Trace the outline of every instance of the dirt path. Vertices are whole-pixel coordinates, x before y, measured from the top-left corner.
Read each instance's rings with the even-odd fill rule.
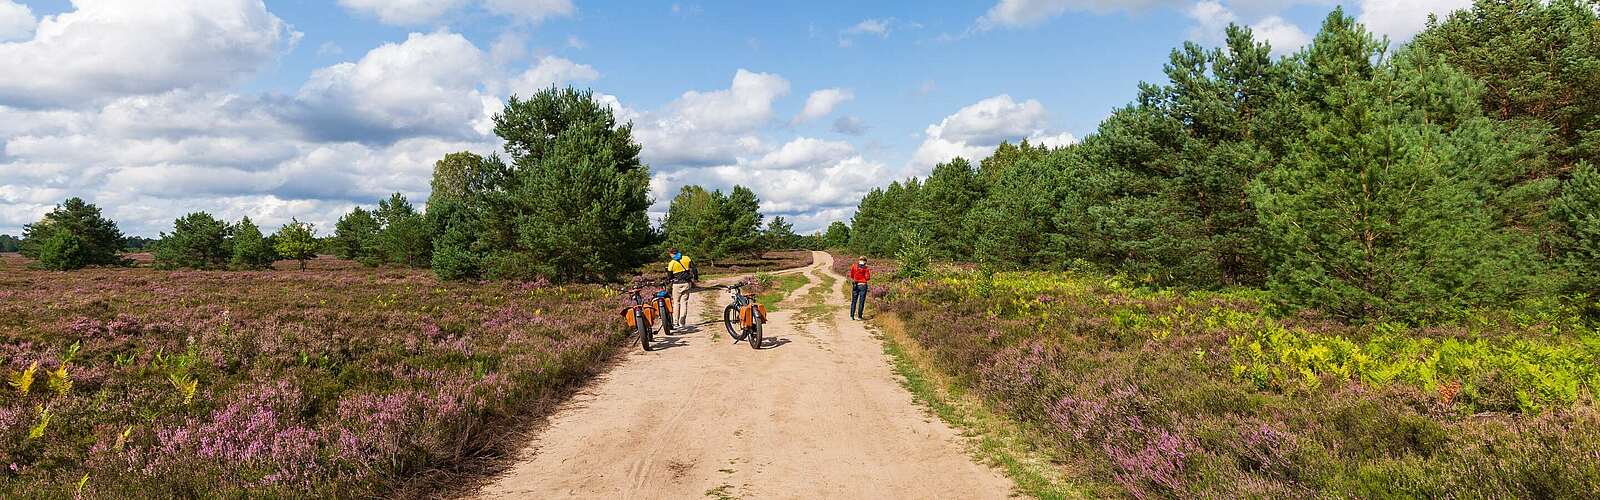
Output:
[[[802,269],[811,282],[792,294],[767,326],[767,346],[759,351],[730,340],[719,322],[701,325],[699,331],[677,336],[654,352],[637,351],[561,409],[512,470],[478,492],[486,498],[1007,498],[1013,486],[998,471],[972,462],[956,432],[918,407],[896,380],[878,343],[860,324],[849,320],[844,305],[849,302],[830,269],[831,256],[819,251],[812,266]],[[695,294],[696,320],[724,307],[727,295],[719,290]],[[832,289],[810,293],[823,281],[833,281]]]

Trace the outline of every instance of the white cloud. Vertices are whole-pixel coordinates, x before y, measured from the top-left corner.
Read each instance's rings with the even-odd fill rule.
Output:
[[[179,88],[219,88],[240,81],[277,57],[300,38],[285,22],[268,12],[260,0],[169,0],[159,1],[99,0],[74,0],[75,10],[41,19],[31,39],[13,43],[0,43],[0,74],[13,75],[0,79],[0,105],[27,106],[90,104],[121,96],[159,93]]]
[[[0,0],[0,42],[31,39],[38,23],[28,6],[16,3],[11,0]]]
[[[564,58],[553,56],[545,56],[540,59],[538,64],[512,80],[511,93],[525,96],[542,89],[574,83],[592,81],[599,78],[599,72],[589,65],[580,64]]]
[[[1203,0],[1192,5],[1186,10],[1186,14],[1197,23],[1190,31],[1190,38],[1203,43],[1219,45],[1225,41],[1225,31],[1229,24],[1241,24],[1241,20],[1230,7],[1216,0]],[[1274,55],[1286,55],[1294,52],[1310,42],[1313,37],[1298,26],[1276,15],[1271,15],[1249,25],[1256,39],[1268,42],[1271,46]]]
[[[1127,11],[1137,11],[1160,6],[1176,6],[1182,4],[1184,0],[1001,0],[977,20],[978,29],[1012,28],[1038,25],[1069,10],[1084,11],[1102,14],[1120,10]]]
[[[724,130],[746,129],[764,124],[772,118],[774,100],[789,93],[790,83],[777,74],[757,73],[740,68],[736,73],[729,89],[705,92],[687,91],[671,106],[674,112],[695,129]]]
[[[430,23],[469,4],[473,0],[339,0],[339,4],[352,11],[371,16],[383,23],[394,25],[418,25]],[[489,12],[514,18],[532,23],[537,23],[549,17],[570,16],[575,10],[570,0],[481,0],[482,7]]]
[[[851,34],[869,34],[876,35],[880,37],[887,37],[889,33],[889,28],[890,20],[880,19],[868,19],[860,22],[850,28],[846,29],[844,33]]]
[[[793,119],[793,123],[800,123],[824,117],[832,113],[838,105],[855,98],[851,89],[831,88],[815,91],[810,94],[801,112]]]
[[[829,141],[811,138],[800,137],[748,164],[758,169],[794,169],[816,164],[839,162],[855,154],[855,148],[848,143],[839,141]]]
[[[1250,26],[1256,39],[1268,42],[1274,55],[1285,55],[1293,53],[1311,42],[1314,37],[1294,24],[1278,16],[1270,16]]]
[[[499,14],[512,17],[532,23],[536,23],[550,17],[569,16],[574,13],[575,7],[570,0],[482,0],[485,8],[490,11]]]
[[[485,113],[483,94],[479,89],[480,83],[495,76],[485,54],[460,34],[437,32],[429,34],[412,33],[402,44],[389,43],[373,49],[358,61],[343,63],[315,70],[296,95],[301,117],[319,137],[334,139],[354,139],[421,134],[462,135],[470,132],[468,125]]]
[[[466,4],[468,0],[339,0],[339,4],[347,9],[371,16],[386,24],[397,25],[408,25],[423,24],[434,20]]]
[[[1044,106],[1036,100],[1016,102],[1008,95],[1001,94],[962,108],[955,113],[926,128],[924,141],[913,155],[911,166],[923,169],[956,157],[977,160],[987,157],[1001,141],[1017,141],[1025,138],[1055,146],[1077,142],[1071,134],[1047,132],[1048,118]]]
[[[1374,33],[1387,36],[1392,40],[1398,42],[1406,41],[1424,28],[1429,14],[1434,14],[1442,18],[1455,10],[1472,7],[1472,0],[1360,0],[1361,15],[1356,19]]]

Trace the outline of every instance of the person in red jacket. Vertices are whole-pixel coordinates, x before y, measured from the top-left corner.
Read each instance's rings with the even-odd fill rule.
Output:
[[[853,283],[850,311],[852,320],[864,320],[864,308],[868,293],[871,272],[867,265],[867,260],[865,256],[861,256],[856,263],[849,268],[849,277]]]

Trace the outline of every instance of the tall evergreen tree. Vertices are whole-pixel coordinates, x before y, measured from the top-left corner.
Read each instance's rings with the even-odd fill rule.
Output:
[[[914,213],[907,218],[916,221],[915,228],[929,239],[929,251],[945,259],[966,260],[971,258],[973,243],[973,227],[965,223],[967,216],[984,196],[986,191],[985,182],[966,160],[959,158],[935,166],[913,204]]]
[[[370,254],[376,250],[376,239],[381,225],[371,212],[358,206],[337,221],[332,239],[332,246],[335,253],[340,259],[355,260],[370,265],[377,265],[378,259]]]
[[[194,212],[175,220],[173,234],[163,234],[154,254],[156,266],[165,269],[189,268],[194,269],[217,269],[226,266],[231,253],[228,245],[230,236],[228,224],[204,212]]]
[[[851,230],[849,225],[841,221],[835,221],[829,225],[825,233],[822,238],[822,242],[825,247],[829,249],[841,249],[847,247],[850,243],[850,237]]]
[[[777,216],[770,220],[767,229],[762,233],[765,241],[765,248],[769,250],[787,250],[801,247],[801,236],[794,232],[793,225],[781,216]]]
[[[231,230],[232,238],[229,265],[232,269],[241,270],[249,270],[268,269],[276,259],[276,255],[269,240],[263,235],[258,226],[247,217],[243,217]]]
[[[503,139],[512,164],[504,189],[495,189],[487,205],[495,206],[495,213],[484,212],[488,235],[492,237],[506,231],[511,241],[490,241],[486,266],[489,277],[521,278],[543,276],[559,280],[593,280],[613,278],[646,262],[657,239],[646,213],[649,206],[649,173],[639,157],[640,147],[632,138],[632,124],[618,124],[611,108],[594,100],[593,92],[551,88],[542,90],[526,100],[513,96],[494,120],[496,133]]]
[[[681,250],[695,258],[713,262],[726,256],[723,252],[726,223],[723,214],[723,208],[726,198],[720,191],[708,191],[697,184],[681,188],[678,195],[671,201],[663,226],[667,245]]]
[[[1322,84],[1350,68],[1368,68],[1372,79],[1343,78],[1333,85],[1318,87],[1327,94],[1303,112],[1309,131],[1304,139],[1292,143],[1283,164],[1257,181],[1252,194],[1270,238],[1269,252],[1275,264],[1271,277],[1273,288],[1292,304],[1317,307],[1347,318],[1394,317],[1417,320],[1433,319],[1462,308],[1503,304],[1537,291],[1540,262],[1530,235],[1503,226],[1485,200],[1499,174],[1521,168],[1507,155],[1497,164],[1483,164],[1471,152],[1475,143],[1507,133],[1476,114],[1477,85],[1452,67],[1413,58],[1381,59],[1380,44],[1357,25],[1335,13],[1308,52],[1326,56],[1309,58],[1302,81]],[[1527,146],[1525,141],[1493,140],[1503,147]],[[1367,47],[1366,51],[1323,50],[1324,42],[1336,49]]]
[[[1457,11],[1441,22],[1435,22],[1416,37],[1412,45],[1472,75],[1486,86],[1481,98],[1483,109],[1495,119],[1515,121],[1546,133],[1553,148],[1551,170],[1533,173],[1537,175],[1566,175],[1578,161],[1600,162],[1600,41],[1600,3],[1589,0],[1477,0],[1470,9]]]
[[[760,211],[760,201],[751,189],[735,185],[721,206],[724,233],[718,254],[723,255],[749,254],[759,252],[762,246],[761,233],[763,217]]]
[[[131,262],[121,257],[118,252],[122,249],[123,235],[114,222],[103,217],[100,208],[75,197],[65,201],[43,217],[39,222],[25,226],[19,251],[26,257],[40,259],[46,243],[58,232],[70,233],[71,238],[56,238],[57,250],[70,246],[77,248],[71,254],[73,258],[61,261],[66,265],[62,270],[91,266],[116,266],[127,265]]]

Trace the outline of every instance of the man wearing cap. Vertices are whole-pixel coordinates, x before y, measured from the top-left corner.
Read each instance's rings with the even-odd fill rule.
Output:
[[[870,279],[871,272],[867,265],[867,260],[866,256],[861,256],[849,269],[849,277],[853,283],[850,310],[852,320],[864,320],[864,307],[870,287],[868,283]]]

